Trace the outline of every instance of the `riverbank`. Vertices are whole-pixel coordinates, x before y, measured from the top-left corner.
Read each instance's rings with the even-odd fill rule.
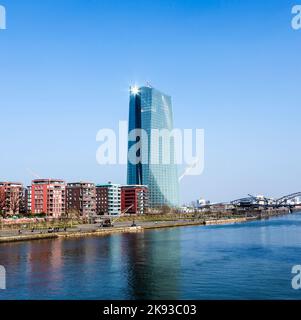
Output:
[[[16,242],[36,240],[52,239],[65,238],[76,238],[92,236],[103,236],[116,233],[123,233],[140,232],[144,229],[138,226],[136,227],[127,227],[117,228],[119,227],[113,228],[102,229],[87,231],[72,231],[52,233],[28,234],[22,235],[8,236],[4,236],[0,237],[0,243],[12,242]]]
[[[51,239],[59,239],[57,238],[65,239],[72,238],[91,237],[104,236],[119,233],[126,233],[141,232],[152,229],[168,228],[172,228],[190,226],[203,226],[222,225],[238,223],[245,223],[256,220],[264,219],[268,219],[272,217],[289,214],[289,210],[285,209],[275,209],[273,210],[255,212],[251,215],[247,214],[243,217],[227,218],[217,215],[213,220],[211,216],[206,218],[197,217],[190,219],[158,221],[141,221],[137,222],[137,226],[130,226],[126,225],[122,226],[117,226],[110,228],[98,228],[93,225],[84,227],[85,229],[78,228],[62,232],[50,233],[46,232],[7,235],[3,234],[0,235],[0,243],[38,240]]]

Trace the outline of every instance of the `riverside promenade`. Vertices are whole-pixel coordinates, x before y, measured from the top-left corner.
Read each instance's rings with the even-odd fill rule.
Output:
[[[87,225],[83,228],[77,228],[71,229],[67,231],[61,231],[50,233],[46,231],[35,231],[37,232],[24,231],[20,234],[12,231],[5,234],[2,233],[0,236],[0,243],[10,242],[29,241],[33,240],[56,239],[61,239],[76,238],[94,236],[104,236],[112,234],[121,233],[125,233],[142,232],[149,229],[170,228],[189,226],[201,225],[205,226],[206,225],[238,223],[246,222],[247,220],[245,217],[240,219],[230,219],[218,221],[219,220],[201,221],[180,221],[174,222],[174,221],[142,223],[140,225],[132,227],[133,226],[116,226],[109,228],[97,228],[93,225]]]
[[[19,229],[17,230],[5,229],[0,230],[0,243],[25,241],[49,239],[62,239],[86,237],[93,236],[104,236],[119,233],[125,233],[142,232],[151,229],[170,228],[201,225],[202,226],[219,225],[239,223],[245,223],[251,221],[270,218],[274,216],[289,214],[287,209],[277,209],[266,212],[253,212],[240,217],[226,217],[222,214],[204,216],[200,215],[179,218],[175,220],[166,215],[166,220],[163,215],[159,221],[153,220],[149,221],[139,220],[139,216],[125,221],[116,222],[113,227],[105,228],[95,224],[83,224],[65,229],[61,228],[55,231],[50,232],[46,229],[41,230],[37,229],[30,230],[28,229]],[[135,226],[132,227],[133,219],[135,219]]]

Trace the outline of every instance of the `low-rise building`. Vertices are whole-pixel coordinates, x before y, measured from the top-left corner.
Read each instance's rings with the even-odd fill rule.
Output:
[[[56,218],[60,217],[66,213],[66,184],[63,180],[53,179],[38,179],[32,181],[31,189],[28,193],[28,205],[32,214],[44,214],[51,217]]]
[[[121,186],[118,184],[113,184],[110,182],[107,184],[101,185],[97,185],[96,188],[96,211],[97,215],[120,215],[121,213]]]
[[[148,188],[147,186],[139,185],[125,185],[121,187],[121,209],[122,213],[133,214],[137,214],[139,215],[147,213],[148,207]]]
[[[201,209],[209,205],[210,205],[210,201],[206,200],[202,198],[201,198],[197,200],[197,208],[201,208]]]
[[[75,183],[68,183],[66,191],[67,197],[66,203],[67,205],[67,212],[74,210],[78,212],[80,216],[87,217],[91,217],[95,216],[96,212],[96,188],[94,183],[88,182],[77,182]]]
[[[31,196],[31,192],[32,188],[31,186],[27,186],[26,191],[26,210],[28,214],[31,214],[32,213],[31,206],[31,201],[32,203]]]

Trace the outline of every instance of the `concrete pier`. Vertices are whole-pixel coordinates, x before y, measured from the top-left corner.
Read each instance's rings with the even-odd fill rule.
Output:
[[[248,222],[247,218],[236,218],[234,219],[227,219],[215,220],[211,220],[205,221],[205,225],[219,225],[230,224]]]

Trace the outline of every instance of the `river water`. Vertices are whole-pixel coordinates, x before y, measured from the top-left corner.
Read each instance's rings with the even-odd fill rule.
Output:
[[[196,226],[154,230],[132,234],[120,234],[101,237],[64,240],[47,240],[4,244],[0,244],[0,264],[6,268],[7,278],[7,290],[0,290],[0,299],[301,299],[301,290],[292,290],[292,266],[301,264],[301,214],[294,214],[273,219],[233,225],[219,226]]]

